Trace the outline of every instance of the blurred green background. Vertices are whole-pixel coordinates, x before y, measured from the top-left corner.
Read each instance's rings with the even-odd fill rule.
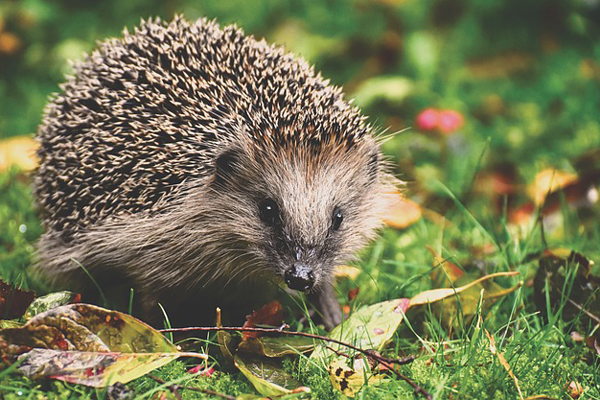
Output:
[[[248,33],[285,45],[287,49],[303,56],[335,84],[342,85],[378,126],[392,132],[408,129],[387,144],[387,150],[399,163],[404,179],[418,182],[434,177],[445,181],[445,174],[461,175],[451,181],[451,189],[460,193],[468,183],[482,150],[490,140],[483,165],[500,165],[520,177],[529,177],[543,165],[568,169],[575,158],[590,149],[600,147],[599,105],[600,55],[600,2],[596,0],[292,0],[170,0],[87,1],[67,0],[1,0],[0,8],[0,138],[32,134],[41,120],[43,106],[70,70],[69,61],[81,59],[100,39],[119,35],[124,27],[131,29],[143,18],[154,16],[170,19],[176,13],[183,13],[189,20],[204,16],[217,19],[221,24],[236,23]],[[453,108],[464,116],[465,123],[459,135],[452,135],[449,152],[460,152],[459,165],[440,159],[442,141],[434,135],[423,135],[415,126],[415,116],[426,107]],[[433,168],[441,162],[449,163],[443,168]]]

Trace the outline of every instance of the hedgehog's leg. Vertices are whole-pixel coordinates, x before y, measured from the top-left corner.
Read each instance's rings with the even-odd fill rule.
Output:
[[[322,317],[322,321],[327,331],[331,330],[342,322],[342,312],[334,291],[332,283],[328,283],[323,285],[314,292],[309,295],[309,300],[314,304],[315,304],[318,311]]]

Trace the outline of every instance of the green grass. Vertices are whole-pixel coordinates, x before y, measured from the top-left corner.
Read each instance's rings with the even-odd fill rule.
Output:
[[[591,333],[592,326],[583,326],[579,319],[565,321],[559,312],[550,315],[547,322],[533,303],[533,290],[527,283],[537,269],[537,262],[524,262],[527,256],[543,247],[538,227],[518,235],[510,233],[511,227],[479,216],[485,215],[485,205],[476,202],[467,208],[458,204],[446,213],[449,222],[443,226],[424,218],[405,231],[385,230],[380,239],[365,252],[358,264],[364,272],[354,281],[342,280],[337,287],[341,299],[351,288],[360,287],[360,292],[352,307],[393,298],[408,297],[431,287],[429,275],[435,265],[427,246],[433,247],[445,258],[473,273],[477,261],[484,264],[489,273],[509,269],[509,264],[522,275],[498,281],[507,288],[522,279],[526,284],[473,317],[460,316],[452,328],[432,308],[424,307],[409,313],[386,353],[391,356],[412,354],[418,356],[415,362],[400,369],[402,373],[425,388],[437,399],[457,398],[472,399],[518,399],[518,394],[514,383],[491,350],[483,328],[487,329],[496,339],[498,350],[502,352],[517,377],[524,396],[543,395],[557,399],[568,398],[567,389],[571,381],[579,382],[586,390],[584,399],[600,399],[600,364],[597,357],[581,343],[571,339],[570,332],[576,330],[582,334]],[[0,174],[3,189],[0,204],[1,221],[11,230],[4,233],[0,256],[2,261],[2,277],[27,287],[28,280],[23,271],[31,259],[34,242],[40,231],[33,208],[26,176],[13,170]],[[54,381],[33,382],[8,369],[0,373],[0,391],[7,400],[26,398],[87,399],[108,398],[106,392]],[[164,381],[214,390],[232,395],[255,392],[243,376],[219,365],[219,352],[212,346],[208,352],[216,359],[217,374],[210,378],[194,377],[186,373],[185,362],[176,361],[152,373]],[[326,371],[303,358],[287,365],[298,379],[313,390],[313,399],[328,399],[341,398],[331,386]],[[560,237],[547,239],[554,244],[576,249],[598,260],[598,228],[570,236],[566,232],[581,232],[573,226],[561,231]],[[390,375],[379,384],[365,387],[358,398],[365,399],[412,398],[412,388]],[[150,398],[161,384],[145,376],[127,385],[140,398]],[[473,254],[473,248],[490,242],[494,237],[495,251],[479,260]],[[181,389],[183,399],[211,398],[200,393]],[[576,226],[576,217],[567,212],[563,217]],[[29,227],[24,234],[17,228],[23,224]],[[293,328],[298,325],[293,321],[289,321]]]

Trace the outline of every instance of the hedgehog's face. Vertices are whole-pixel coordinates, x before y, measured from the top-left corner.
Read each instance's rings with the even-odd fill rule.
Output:
[[[223,206],[232,208],[222,216],[230,221],[220,226],[238,227],[236,232],[232,232],[260,262],[261,266],[283,279],[290,288],[301,291],[308,291],[321,285],[329,283],[333,268],[351,258],[373,235],[380,222],[377,212],[384,187],[382,173],[379,169],[379,153],[375,143],[365,142],[348,150],[326,153],[305,149],[282,149],[258,154],[240,150],[227,151],[218,157],[215,180],[216,192],[226,196],[222,199]]]

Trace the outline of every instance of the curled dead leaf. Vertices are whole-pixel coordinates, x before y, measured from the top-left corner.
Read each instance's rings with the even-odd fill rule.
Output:
[[[283,321],[283,307],[278,300],[274,300],[264,305],[258,310],[254,311],[251,315],[247,316],[243,327],[246,328],[254,327],[260,325],[280,326]],[[255,338],[260,336],[260,332],[242,332],[242,336],[245,338]]]
[[[558,170],[550,168],[548,168],[539,172],[532,183],[528,187],[526,191],[530,198],[532,198],[535,204],[539,206],[543,203],[547,195],[572,183],[578,179],[577,175],[573,173]]]
[[[422,216],[422,208],[415,202],[405,198],[399,193],[397,193],[392,205],[387,212],[383,219],[388,226],[398,229],[404,229],[420,220]]]
[[[579,399],[579,398],[583,393],[584,389],[582,385],[579,382],[575,381],[571,381],[568,386],[568,390],[569,396],[573,399]]]
[[[15,165],[24,170],[27,171],[33,170],[37,165],[37,160],[35,154],[37,148],[37,144],[32,137],[14,137],[0,141],[0,171],[5,170],[12,165]]]
[[[337,278],[343,278],[345,277],[353,280],[357,278],[360,273],[360,269],[356,267],[346,265],[342,265],[340,266],[336,266],[334,270],[334,276]]]

